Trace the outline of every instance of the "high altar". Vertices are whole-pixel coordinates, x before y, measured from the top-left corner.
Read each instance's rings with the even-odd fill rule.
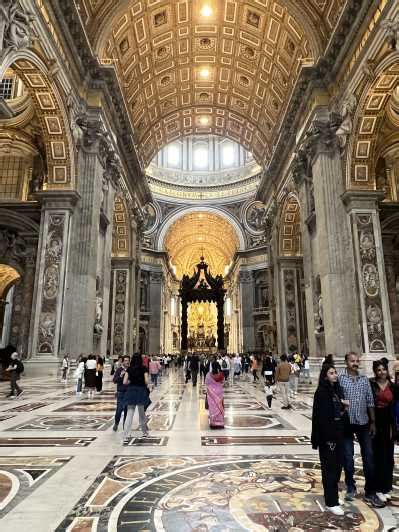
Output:
[[[188,341],[188,348],[190,349],[196,350],[200,349],[207,352],[216,346],[217,322],[217,309],[214,302],[201,302],[197,301],[190,304],[188,310],[188,328],[189,332]]]

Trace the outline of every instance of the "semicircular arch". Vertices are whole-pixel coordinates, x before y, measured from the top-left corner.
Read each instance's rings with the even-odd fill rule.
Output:
[[[46,188],[75,188],[75,151],[69,124],[63,101],[56,85],[49,74],[48,68],[44,61],[31,50],[14,51],[7,56],[0,67],[0,81],[9,67],[14,70],[23,82],[32,99],[38,117],[41,125],[46,152],[47,162],[47,167]]]
[[[171,226],[180,218],[186,215],[194,212],[211,213],[224,218],[234,229],[238,239],[238,250],[245,250],[245,236],[240,225],[232,215],[228,212],[219,208],[208,206],[205,207],[194,205],[190,207],[185,207],[173,213],[163,221],[156,240],[156,249],[160,251],[164,251],[164,245],[165,237]]]

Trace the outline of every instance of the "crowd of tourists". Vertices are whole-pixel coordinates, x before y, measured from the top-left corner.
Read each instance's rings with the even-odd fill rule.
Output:
[[[364,501],[374,507],[381,508],[390,500],[393,488],[394,444],[399,438],[399,358],[392,366],[394,377],[390,375],[386,358],[372,362],[373,375],[371,379],[359,373],[360,359],[358,354],[351,352],[345,355],[346,368],[337,373],[332,355],[327,355],[323,361],[313,402],[311,442],[314,449],[318,449],[320,460],[325,503],[328,510],[339,517],[345,514],[338,494],[339,484],[343,469],[346,488],[345,500],[352,501],[358,495],[355,475],[354,450],[355,437],[360,447],[364,477]],[[272,401],[278,389],[282,409],[290,409],[297,396],[299,379],[306,383],[311,383],[308,357],[297,353],[283,354],[278,358],[270,352],[261,356],[246,354],[190,354],[183,357],[167,355],[151,356],[136,354],[120,357],[112,363],[111,373],[116,389],[117,400],[113,430],[117,431],[123,415],[123,444],[130,442],[134,414],[137,406],[140,428],[144,438],[149,435],[146,411],[151,403],[150,392],[156,388],[172,366],[182,371],[186,384],[190,382],[194,388],[199,383],[205,387],[205,407],[208,412],[209,427],[213,429],[224,428],[225,420],[224,395],[226,387],[233,385],[242,379],[257,386],[264,386],[265,397],[268,408],[272,408]],[[79,397],[86,392],[89,399],[102,392],[104,361],[101,356],[81,355],[77,360],[74,375],[76,382],[76,392]],[[8,397],[14,398],[24,393],[18,383],[25,368],[17,353],[13,352],[5,369],[9,373],[11,390]],[[69,357],[65,355],[61,364],[61,381],[65,383],[71,368]]]

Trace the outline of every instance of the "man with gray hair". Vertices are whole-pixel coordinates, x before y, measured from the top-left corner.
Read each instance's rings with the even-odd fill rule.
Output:
[[[11,359],[10,364],[6,371],[10,371],[10,381],[11,389],[10,393],[7,397],[11,398],[15,398],[20,396],[24,391],[19,387],[17,382],[20,378],[20,375],[23,373],[24,369],[23,363],[18,359],[18,353],[14,351],[11,355]]]

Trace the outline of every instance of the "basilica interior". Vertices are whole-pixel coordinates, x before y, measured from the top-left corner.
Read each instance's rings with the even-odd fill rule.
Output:
[[[0,10],[0,353],[16,351],[25,365],[26,394],[16,409],[0,400],[0,499],[0,527],[15,532],[28,514],[32,531],[193,530],[302,530],[258,516],[257,502],[272,512],[253,485],[247,493],[254,506],[246,508],[243,493],[231,492],[227,504],[222,494],[229,481],[240,485],[250,470],[261,486],[264,476],[282,472],[298,495],[297,511],[306,500],[305,482],[320,489],[320,473],[309,445],[312,388],[304,387],[298,408],[284,416],[267,417],[262,410],[263,391],[248,381],[231,394],[231,424],[216,439],[203,427],[204,406],[200,388],[197,396],[179,373],[170,374],[153,398],[153,440],[132,442],[123,457],[109,425],[113,384],[109,382],[102,397],[82,410],[70,404],[74,393],[72,379],[62,391],[56,379],[65,353],[74,361],[81,354],[101,355],[107,363],[125,354],[246,353],[305,353],[316,381],[322,358],[331,352],[339,365],[349,350],[361,354],[365,373],[376,359],[399,356],[399,3],[390,0],[2,0]],[[330,523],[331,528],[355,530],[392,530],[399,525],[395,512],[378,513],[359,503],[345,524]],[[304,530],[329,530],[317,506]],[[199,494],[212,498],[218,512],[203,511]],[[183,506],[189,483],[199,483],[196,496]],[[51,509],[44,504],[59,489]],[[64,473],[69,482],[60,487]]]

